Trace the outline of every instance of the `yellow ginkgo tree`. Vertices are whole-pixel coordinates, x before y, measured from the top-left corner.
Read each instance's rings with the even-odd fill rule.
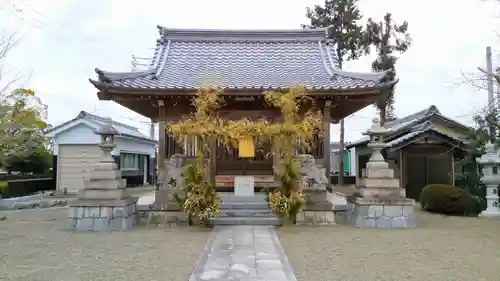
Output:
[[[300,210],[303,200],[300,183],[300,173],[294,157],[297,150],[303,148],[308,149],[316,134],[322,135],[322,117],[320,111],[316,109],[305,88],[301,87],[295,87],[286,91],[280,92],[264,92],[266,103],[280,110],[282,119],[280,122],[270,122],[264,119],[258,120],[252,120],[245,118],[238,120],[230,120],[219,118],[215,112],[223,105],[222,90],[218,88],[201,88],[192,102],[196,110],[189,118],[175,123],[167,124],[168,131],[182,143],[187,137],[194,136],[199,139],[198,154],[200,166],[201,165],[205,149],[210,141],[216,139],[229,149],[239,147],[242,142],[252,142],[256,144],[268,143],[272,145],[273,150],[280,159],[280,163],[277,173],[279,177],[280,188],[269,197],[269,205],[275,212],[282,213],[287,217],[294,217]],[[301,105],[309,108],[306,112],[300,112]],[[284,202],[271,202],[272,197]],[[282,206],[276,209],[272,206]]]

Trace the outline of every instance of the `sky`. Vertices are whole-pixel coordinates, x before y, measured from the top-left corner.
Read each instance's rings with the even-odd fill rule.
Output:
[[[214,1],[192,0],[179,1],[167,0],[141,0],[139,6],[135,0],[0,0],[0,35],[17,34],[21,40],[8,55],[5,68],[10,75],[22,74],[23,80],[18,80],[17,84],[33,89],[48,107],[48,120],[51,125],[57,125],[73,118],[83,110],[136,126],[145,134],[149,134],[149,120],[112,102],[98,100],[95,88],[87,81],[95,76],[94,68],[110,71],[130,71],[132,56],[151,58],[158,34],[156,25],[174,28],[247,29],[281,29],[298,28],[307,21],[305,15],[306,7],[322,4],[324,0],[251,0]],[[485,66],[485,49],[488,45],[493,47],[494,68],[500,65],[500,37],[496,32],[499,26],[500,5],[497,1],[465,0],[360,0],[360,8],[366,19],[382,20],[385,13],[390,12],[396,22],[408,21],[413,43],[409,50],[401,56],[396,66],[399,82],[396,88],[396,115],[401,117],[434,105],[445,115],[467,125],[473,125],[472,116],[484,108],[487,101],[487,92],[466,82],[463,76],[475,79],[479,74],[477,66]],[[355,141],[370,127],[375,110],[370,106],[346,118],[346,141]],[[369,72],[373,56],[367,56],[355,61],[346,62],[343,70]],[[332,141],[338,141],[339,135],[338,125],[332,125]]]

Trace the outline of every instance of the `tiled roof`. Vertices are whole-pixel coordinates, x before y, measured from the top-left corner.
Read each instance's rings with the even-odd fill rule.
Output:
[[[393,139],[387,143],[390,145],[394,145],[393,141],[403,141],[412,137],[416,134],[418,135],[429,130],[436,130],[431,122],[427,122],[431,117],[436,116],[460,127],[467,128],[467,127],[441,114],[435,105],[431,105],[430,107],[402,118],[399,118],[386,123],[384,127],[388,129],[388,139]],[[366,136],[345,146],[347,147],[347,149],[368,143],[370,138]],[[439,133],[446,135],[443,131]],[[425,128],[421,126],[427,126]]]
[[[156,143],[157,141],[148,137],[140,132],[138,128],[122,123],[112,120],[112,124],[113,128],[117,131],[118,135],[120,135]],[[81,111],[76,118],[72,119],[45,132],[46,133],[56,130],[62,126],[80,119],[86,120],[96,125],[97,128],[99,128],[105,124],[109,123],[109,119],[92,114],[85,111]]]
[[[195,89],[201,86],[219,86],[223,88],[236,90],[251,89],[281,89],[296,86],[304,86],[310,89],[323,90],[334,90],[366,88],[374,88],[384,85],[382,81],[386,76],[386,72],[376,73],[357,73],[338,70],[333,49],[326,36],[327,29],[271,30],[217,30],[169,29],[158,26],[161,37],[157,42],[152,65],[148,70],[138,72],[118,73],[108,72],[96,69],[100,81],[90,80],[98,88],[106,87],[184,90]]]

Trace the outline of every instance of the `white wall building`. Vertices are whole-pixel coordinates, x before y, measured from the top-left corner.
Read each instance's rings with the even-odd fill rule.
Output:
[[[83,188],[83,182],[88,173],[99,160],[102,152],[99,147],[100,137],[94,131],[107,122],[106,118],[101,117],[82,111],[77,117],[47,131],[46,136],[52,138],[54,160],[53,164],[57,190],[62,190],[66,189],[70,192],[75,192]],[[141,185],[148,182],[152,183],[154,172],[157,141],[139,132],[138,128],[118,122],[112,121],[113,126],[118,133],[115,138],[116,148],[111,152],[122,173],[122,177],[127,178],[127,185]]]

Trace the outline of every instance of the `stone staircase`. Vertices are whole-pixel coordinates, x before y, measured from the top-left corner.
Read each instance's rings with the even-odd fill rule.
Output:
[[[230,192],[232,193],[234,189],[234,179],[235,175],[217,175],[216,178],[216,188],[218,192]],[[254,178],[255,191],[257,192],[261,190],[261,189],[273,184],[274,182],[274,176],[272,175],[251,175],[255,177]]]
[[[212,219],[213,225],[272,225],[276,226],[282,224],[282,220],[276,215],[272,213],[267,204],[266,199],[264,194],[255,194],[255,196],[236,196],[233,194],[229,194],[219,193],[222,200],[220,216]]]

